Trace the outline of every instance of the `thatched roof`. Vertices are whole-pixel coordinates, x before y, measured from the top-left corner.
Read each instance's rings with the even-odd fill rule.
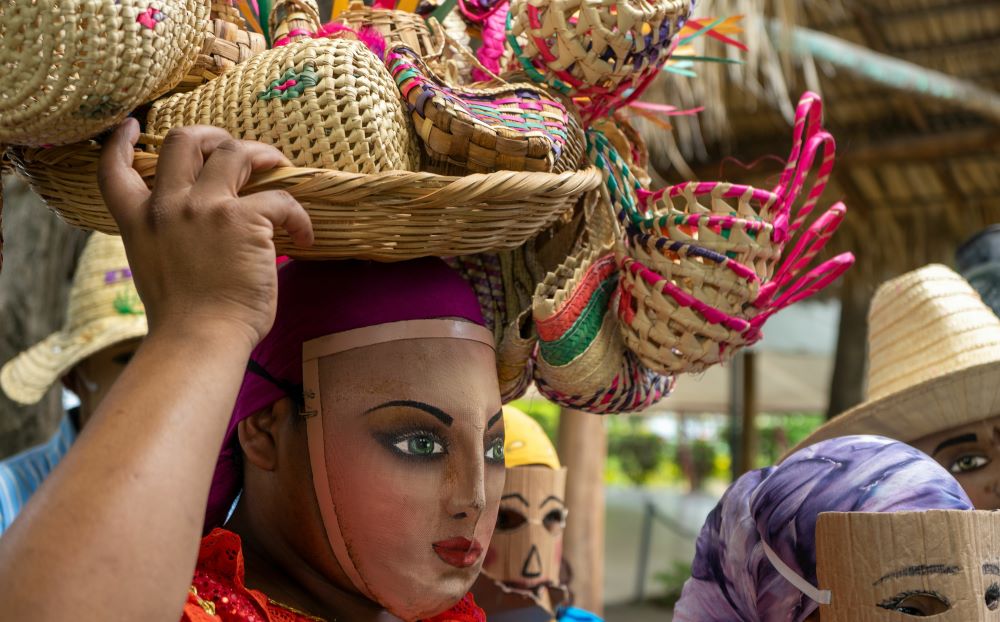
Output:
[[[798,94],[807,88],[820,91],[826,105],[826,125],[838,141],[838,162],[825,200],[845,200],[850,210],[847,221],[835,238],[834,251],[853,250],[859,257],[851,280],[867,291],[883,279],[932,261],[951,263],[958,242],[990,223],[1000,222],[1000,55],[1000,4],[995,0],[707,0],[698,5],[697,14],[707,16],[746,14],[744,37],[751,49],[750,57],[707,40],[704,53],[746,59],[745,66],[699,65],[697,80],[669,75],[652,88],[648,98],[686,107],[706,103],[709,108],[696,119],[675,118],[673,137],[648,123],[638,123],[649,140],[655,169],[670,182],[691,175],[771,185],[782,164],[767,156],[786,157],[790,142],[789,112]],[[727,156],[736,155],[743,164],[762,160],[749,172]],[[692,170],[684,172],[680,152]],[[909,65],[894,64],[891,57],[908,61]]]

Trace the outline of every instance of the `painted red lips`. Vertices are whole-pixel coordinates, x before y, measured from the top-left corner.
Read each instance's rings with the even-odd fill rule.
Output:
[[[479,560],[483,553],[483,546],[476,541],[461,537],[440,541],[432,544],[433,549],[440,559],[446,563],[457,568],[467,568],[473,565]]]

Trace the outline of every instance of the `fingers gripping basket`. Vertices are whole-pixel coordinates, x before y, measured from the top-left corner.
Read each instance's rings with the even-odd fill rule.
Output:
[[[253,176],[243,190],[245,194],[277,188],[291,193],[309,212],[316,235],[315,245],[307,250],[292,246],[286,235],[277,231],[275,241],[279,253],[302,258],[332,259],[353,258],[395,261],[427,256],[448,257],[516,248],[539,233],[574,206],[581,195],[598,187],[601,174],[592,168],[557,174],[502,171],[494,174],[450,177],[420,172],[391,171],[377,174],[352,173],[312,168],[285,167]],[[117,235],[117,226],[105,206],[96,181],[100,146],[89,143],[48,149],[26,148],[9,150],[15,168],[52,209],[72,225]],[[154,181],[157,155],[137,151],[134,166],[150,187]]]
[[[209,3],[204,0],[66,0],[55,2],[16,1],[0,3],[0,82],[5,90],[0,100],[0,144],[32,145],[65,144],[87,139],[120,122],[134,108],[175,87],[195,63],[208,27]]]
[[[794,147],[778,186],[772,192],[724,183],[689,183],[648,194],[636,185],[612,149],[602,153],[598,136],[591,152],[611,163],[604,187],[617,207],[629,242],[618,249],[622,274],[618,312],[624,340],[646,366],[662,372],[697,372],[731,357],[740,348],[759,340],[764,322],[777,311],[813,294],[836,280],[854,261],[849,254],[840,255],[806,272],[808,266],[838,227],[846,212],[842,204],[834,205],[806,228],[804,224],[813,210],[833,169],[835,147],[831,136],[820,128],[821,103],[818,97],[807,93],[799,103],[794,131]],[[794,207],[818,154],[823,154],[813,185],[799,208]]]
[[[345,39],[313,39],[309,38],[264,52],[193,91],[174,95],[154,103],[147,118],[147,133],[162,137],[172,128],[205,123],[226,129],[238,138],[262,141],[276,145],[295,165],[319,167],[350,172],[373,173],[391,170],[417,170],[419,165],[418,146],[392,78],[381,61],[362,42]]]
[[[658,72],[673,50],[675,38],[691,10],[691,0],[511,0],[506,37],[514,52],[516,64],[536,80],[546,83],[567,95],[591,97],[594,105],[592,117],[607,109],[615,99],[627,97],[627,92],[640,92]]]

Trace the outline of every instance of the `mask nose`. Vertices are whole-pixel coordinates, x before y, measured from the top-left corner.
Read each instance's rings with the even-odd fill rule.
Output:
[[[484,475],[485,460],[481,456],[476,465],[457,464],[450,477],[452,484],[446,503],[446,511],[452,518],[460,520],[471,518],[477,523],[486,505],[486,497]]]
[[[542,564],[539,552],[536,546],[533,544],[523,565],[521,574],[524,578],[535,579],[540,577],[542,573]]]

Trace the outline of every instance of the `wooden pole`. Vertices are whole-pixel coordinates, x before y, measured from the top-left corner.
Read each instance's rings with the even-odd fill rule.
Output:
[[[574,594],[577,606],[599,615],[603,615],[605,516],[604,471],[607,453],[607,435],[604,421],[600,416],[564,408],[560,416],[558,446],[561,460],[568,471],[566,499],[569,512],[564,538],[564,558],[570,565],[573,576],[570,588]]]
[[[848,282],[844,284],[841,296],[841,313],[834,367],[831,384],[827,418],[831,418],[864,401],[866,360],[867,318],[870,300],[862,287],[852,286],[848,275]]]
[[[755,468],[754,462],[757,450],[757,435],[756,422],[757,408],[756,375],[755,368],[756,352],[752,350],[744,350],[742,354],[742,372],[743,376],[742,385],[741,416],[742,420],[741,429],[740,473],[741,475]]]

